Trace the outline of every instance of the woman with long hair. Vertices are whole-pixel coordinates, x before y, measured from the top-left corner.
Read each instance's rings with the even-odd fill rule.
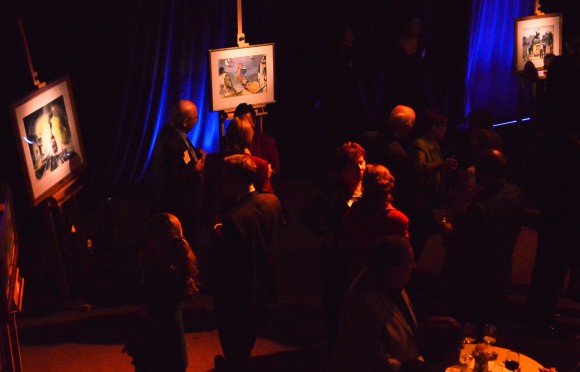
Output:
[[[151,217],[146,226],[144,248],[140,253],[139,262],[141,274],[140,293],[142,302],[136,326],[125,346],[125,350],[132,358],[132,362],[137,372],[150,371],[185,371],[187,367],[187,349],[185,343],[182,310],[184,299],[198,291],[198,271],[196,258],[183,234],[180,220],[172,214],[160,213]]]

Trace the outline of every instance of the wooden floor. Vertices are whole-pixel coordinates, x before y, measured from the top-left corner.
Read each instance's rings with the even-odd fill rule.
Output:
[[[288,224],[285,229],[283,246],[280,255],[280,302],[270,309],[254,351],[253,363],[257,371],[324,371],[328,354],[322,327],[318,273],[318,240],[303,227],[299,220],[299,207],[319,190],[315,184],[301,177],[287,180],[280,192],[285,205]],[[104,305],[94,304],[92,311],[69,310],[31,316],[19,316],[20,342],[24,371],[60,372],[69,371],[132,371],[130,359],[121,352],[122,343],[130,328],[131,322],[135,315],[136,307],[117,300]],[[529,282],[535,251],[536,234],[533,229],[526,228],[522,231],[514,256],[515,266],[512,278],[516,289],[509,299],[512,316],[498,326],[498,346],[513,348],[535,359],[545,366],[555,366],[561,372],[570,371],[580,359],[580,342],[549,340],[530,335],[521,321],[526,286]],[[190,371],[210,371],[213,367],[213,357],[221,353],[211,307],[211,296],[201,295],[186,306],[185,315]],[[435,235],[428,242],[422,255],[418,259],[416,281],[436,277],[444,256],[444,249]],[[560,304],[563,324],[580,331],[580,304],[562,297]],[[416,306],[422,303],[422,299],[417,299]]]

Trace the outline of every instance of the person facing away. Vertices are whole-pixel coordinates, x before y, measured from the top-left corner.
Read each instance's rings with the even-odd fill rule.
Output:
[[[198,289],[197,278],[197,260],[184,236],[180,222],[176,216],[165,213],[152,215],[147,224],[145,230],[145,247],[140,251],[139,262],[141,277],[140,289],[141,305],[136,326],[126,343],[124,351],[130,355],[136,372],[151,371],[185,371],[188,365],[182,313],[183,300],[189,295],[196,293]]]
[[[271,165],[273,176],[281,175],[281,169],[278,149],[276,139],[272,136],[262,132],[261,130],[256,131],[256,122],[257,118],[255,110],[251,104],[244,103],[240,103],[236,108],[234,112],[234,117],[247,120],[252,126],[254,130],[254,134],[252,142],[249,144],[248,149],[252,155],[259,157],[267,161]]]
[[[498,150],[486,150],[477,157],[475,168],[476,183],[481,186],[481,190],[472,200],[464,211],[443,225],[448,235],[443,237],[447,251],[442,271],[449,281],[452,305],[459,320],[477,322],[481,325],[487,322],[495,322],[511,280],[512,256],[521,227],[524,205],[523,193],[518,186],[508,183],[505,178],[507,163],[503,154]]]
[[[188,139],[187,135],[198,122],[198,111],[196,106],[192,101],[180,100],[173,109],[169,124],[163,127],[160,132],[154,148],[154,164],[156,193],[152,208],[154,213],[164,212],[173,214],[179,218],[185,231],[184,235],[191,240],[193,236],[193,231],[197,218],[198,196],[201,180],[201,176],[205,162],[205,151],[195,148]]]
[[[201,190],[201,206],[200,215],[203,222],[211,226],[215,223],[220,221],[224,214],[231,205],[232,201],[225,195],[220,182],[225,157],[235,154],[248,154],[257,167],[253,184],[257,191],[262,193],[272,193],[272,187],[270,181],[271,172],[267,162],[263,159],[249,154],[248,148],[253,141],[254,131],[250,122],[245,119],[234,117],[229,124],[226,130],[225,140],[226,148],[221,152],[209,154],[207,157],[206,164],[203,174]]]
[[[213,302],[218,332],[223,354],[214,360],[217,370],[244,371],[249,368],[250,354],[256,340],[261,318],[268,304],[276,300],[277,295],[276,274],[277,258],[283,221],[282,211],[278,198],[273,194],[257,193],[253,185],[257,166],[248,155],[238,154],[225,157],[222,175],[224,193],[236,201],[226,214],[221,226],[217,228],[218,244],[213,252],[214,280]]]
[[[417,366],[419,354],[417,340],[417,323],[411,304],[404,287],[410,280],[414,265],[413,252],[408,240],[400,236],[393,235],[379,238],[370,250],[368,264],[351,285],[344,299],[337,341],[329,363],[329,372],[396,371]]]

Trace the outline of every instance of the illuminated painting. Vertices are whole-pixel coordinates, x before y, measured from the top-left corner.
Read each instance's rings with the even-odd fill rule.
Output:
[[[212,106],[213,112],[235,108],[239,103],[260,104],[274,102],[274,66],[273,43],[241,48],[230,48],[210,51]]]
[[[547,15],[519,18],[515,20],[515,63],[516,71],[523,71],[526,62],[531,61],[537,69],[544,69],[544,57],[550,53],[556,56],[561,54],[561,41],[562,19],[561,14],[547,14]]]
[[[20,155],[28,181],[31,199],[35,206],[47,197],[51,196],[69,181],[76,177],[81,170],[86,166],[86,162],[81,143],[80,133],[70,83],[68,78],[63,78],[37,91],[12,105],[12,113],[16,136],[19,145]]]

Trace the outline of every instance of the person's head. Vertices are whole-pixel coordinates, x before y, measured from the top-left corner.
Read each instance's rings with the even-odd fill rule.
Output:
[[[229,196],[236,197],[248,191],[253,184],[257,170],[257,166],[250,156],[245,154],[237,154],[225,157],[224,161],[221,180],[224,193]]]
[[[407,106],[397,105],[391,112],[388,121],[388,128],[398,139],[403,139],[409,136],[415,124],[416,119],[416,115],[413,109]]]
[[[377,275],[380,276],[385,285],[390,289],[397,289],[401,288],[411,280],[411,275],[415,266],[413,252],[409,240],[398,235],[391,235],[378,238],[371,247],[369,253],[367,267]]]
[[[241,119],[245,119],[249,121],[253,128],[255,128],[256,117],[256,113],[252,105],[250,104],[244,103],[240,103],[236,108],[234,112],[234,117],[240,118]]]
[[[412,6],[407,9],[403,10],[397,19],[398,29],[400,36],[405,37],[416,37],[420,35],[422,26],[421,22],[421,18],[420,11]]]
[[[180,271],[179,273],[184,279],[184,290],[188,292],[193,292],[197,291],[197,281],[198,277],[197,260],[191,249],[190,245],[183,235],[182,225],[177,217],[168,213],[159,213],[152,216],[148,221],[145,228],[145,241],[148,248],[146,252],[147,256],[142,258],[144,262],[152,262],[157,264],[161,263]]]
[[[241,152],[251,144],[253,140],[254,132],[253,128],[251,124],[248,120],[237,117],[234,117],[229,124],[226,130],[225,139],[226,147],[230,150],[237,152]]]
[[[470,112],[466,118],[468,128],[481,128],[488,129],[493,128],[493,119],[492,110],[484,108],[482,109],[477,109]]]
[[[345,27],[342,31],[342,33],[340,41],[342,47],[347,48],[353,48],[354,46],[355,38],[353,30],[351,27]]]
[[[438,142],[442,141],[445,137],[447,130],[448,121],[448,117],[442,113],[435,111],[427,111],[423,114],[422,119],[421,126],[425,134],[430,137],[435,141]]]
[[[196,106],[193,102],[185,100],[180,100],[174,108],[171,115],[170,124],[175,128],[181,130],[186,133],[190,132],[198,121],[198,111]]]
[[[363,173],[366,166],[366,152],[362,146],[354,142],[346,142],[336,150],[335,165],[341,180],[348,188],[353,190],[356,189],[362,178]]]
[[[476,182],[481,185],[487,185],[498,181],[504,178],[507,170],[507,162],[502,152],[496,149],[488,149],[481,152],[477,157],[475,164],[475,168]]]
[[[363,195],[361,201],[366,205],[376,206],[378,208],[384,208],[386,204],[391,202],[395,183],[395,179],[387,168],[379,164],[370,164],[367,165],[363,175],[362,181]]]
[[[460,351],[463,340],[463,335],[462,328],[458,321],[453,318],[444,316],[429,317],[420,327],[419,336],[419,346],[426,363],[438,364],[445,366],[450,366],[456,364],[459,359]]]

